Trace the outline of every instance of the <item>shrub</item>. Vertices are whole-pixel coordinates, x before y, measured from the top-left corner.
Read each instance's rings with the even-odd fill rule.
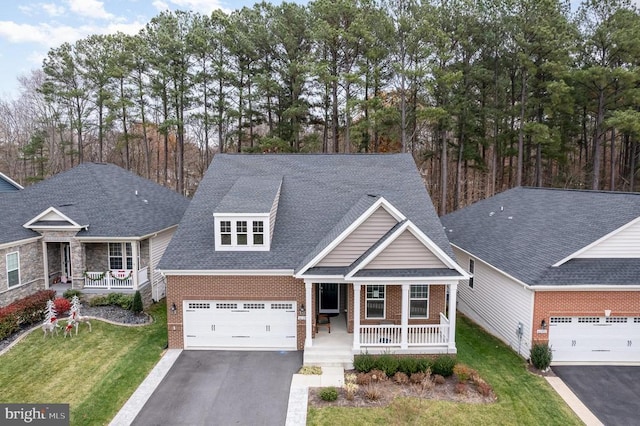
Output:
[[[336,388],[332,386],[331,387],[327,387],[322,389],[319,394],[320,398],[324,401],[335,401],[338,397],[338,392]]]
[[[307,375],[321,375],[322,373],[322,368],[319,366],[310,366],[306,365],[308,366],[302,366],[298,372],[298,374]]]
[[[398,359],[398,371],[405,373],[406,375],[410,375],[419,371],[420,371],[418,362],[418,358],[408,357],[403,357]]]
[[[388,354],[384,354],[376,359],[376,368],[380,370],[384,371],[387,377],[393,377],[398,370],[399,362],[398,358],[392,355]]]
[[[478,391],[481,395],[486,397],[490,395],[492,391],[492,390],[491,386],[487,383],[483,381],[479,382],[477,382],[476,385]]]
[[[535,343],[531,349],[530,355],[531,361],[535,368],[543,371],[548,369],[552,360],[552,351],[548,344],[544,343]]]
[[[356,383],[357,381],[357,375],[352,373],[345,375],[345,382],[348,383]]]
[[[426,357],[424,358],[418,358],[416,359],[417,365],[417,371],[419,371],[426,372],[427,370],[431,370],[433,363],[431,359]]]
[[[381,370],[374,369],[369,372],[369,376],[371,377],[371,382],[383,381],[387,379],[387,376],[385,372]]]
[[[454,356],[446,355],[442,355],[437,357],[436,357],[431,368],[433,373],[440,375],[444,377],[448,377],[452,375],[454,368],[456,364],[456,359]]]
[[[433,376],[433,380],[435,384],[442,385],[446,383],[446,379],[442,376],[438,374],[436,374]]]
[[[410,379],[411,383],[418,384],[422,383],[425,379],[427,376],[422,372],[417,372],[412,374],[411,373]]]
[[[69,300],[72,300],[74,296],[77,296],[80,300],[82,297],[82,293],[80,290],[76,289],[68,289],[63,293],[63,297]]]
[[[71,308],[71,302],[67,299],[63,297],[59,297],[55,299],[54,298],[54,303],[55,309],[59,317],[60,316],[61,316],[68,312]]]
[[[135,313],[138,314],[142,312],[143,310],[143,305],[141,295],[139,291],[137,290],[134,295],[131,306],[131,310]]]
[[[14,302],[4,307],[0,308],[0,340],[4,339],[20,329],[20,325],[29,325],[38,322],[43,319],[43,315],[47,301],[55,298],[55,290],[41,290],[36,293]]]
[[[346,382],[343,387],[345,392],[345,398],[351,402],[354,398],[357,392],[359,387],[358,384],[351,382]]]
[[[381,392],[379,388],[375,385],[370,385],[364,388],[364,397],[371,401],[375,401],[379,400],[381,396]]]
[[[118,293],[112,293],[107,296],[107,298],[109,305],[113,305],[122,307],[123,309],[130,310],[132,306],[134,295],[129,295]]]
[[[409,378],[408,375],[402,372],[397,372],[393,377],[394,382],[401,385],[406,384],[409,382]]]
[[[466,383],[457,383],[454,388],[454,392],[457,394],[466,394],[467,392],[467,387]]]
[[[375,366],[375,360],[370,354],[366,353],[365,354],[355,355],[354,358],[354,367],[358,372],[362,372],[367,373],[372,370]]]
[[[356,383],[359,385],[369,385],[371,382],[371,377],[370,373],[358,373],[356,379]]]
[[[477,376],[477,372],[469,367],[463,364],[458,364],[454,367],[453,372],[457,377],[459,382],[465,382],[475,376]]]

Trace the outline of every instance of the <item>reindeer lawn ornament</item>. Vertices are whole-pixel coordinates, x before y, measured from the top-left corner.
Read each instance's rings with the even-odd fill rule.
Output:
[[[64,329],[64,338],[68,337],[66,336],[72,337],[72,331],[74,327],[75,321],[74,321],[71,319],[69,319]]]
[[[59,326],[58,321],[56,317],[51,317],[50,320],[46,320],[42,325],[41,327],[44,333],[43,338],[45,338],[49,333],[51,337],[53,337],[54,332],[55,332],[57,336],[59,334],[59,330],[57,329],[61,326]]]
[[[73,323],[75,327],[75,333],[77,336],[78,332],[79,324],[82,323],[87,324],[90,332],[92,331],[92,327],[89,318],[85,316],[81,316],[77,310],[73,310],[71,313],[70,319]]]

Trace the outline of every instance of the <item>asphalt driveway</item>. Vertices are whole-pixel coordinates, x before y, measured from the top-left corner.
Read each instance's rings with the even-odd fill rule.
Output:
[[[563,380],[576,395],[593,413],[598,419],[606,425],[637,425],[639,421],[638,416],[638,401],[640,401],[640,367],[630,366],[557,366],[552,368],[555,374]]]
[[[292,376],[302,366],[302,352],[200,351],[183,351],[153,394],[144,406],[132,424],[144,426],[161,425],[285,425],[289,393]]]

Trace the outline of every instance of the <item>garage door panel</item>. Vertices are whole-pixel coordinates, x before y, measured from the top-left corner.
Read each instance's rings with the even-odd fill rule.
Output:
[[[185,301],[184,312],[185,348],[223,348],[297,349],[297,322],[295,302],[289,301]]]
[[[553,353],[553,362],[640,362],[640,319],[632,317],[552,317],[550,323],[549,340]]]

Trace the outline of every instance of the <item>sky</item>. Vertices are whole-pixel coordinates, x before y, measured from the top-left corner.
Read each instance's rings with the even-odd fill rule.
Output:
[[[18,94],[18,76],[29,74],[32,69],[40,68],[49,49],[60,45],[65,42],[72,43],[91,34],[105,34],[119,31],[130,34],[135,34],[158,13],[165,10],[190,10],[208,14],[214,10],[221,9],[227,12],[246,6],[250,7],[257,1],[253,0],[66,0],[3,0],[0,9],[0,99],[15,98]],[[309,0],[295,0],[296,3],[307,4]],[[571,0],[574,9],[580,0]],[[282,1],[271,0],[272,4]],[[637,4],[640,0],[634,0]]]
[[[53,0],[3,0],[0,9],[0,99],[17,98],[19,85],[17,78],[21,75],[29,74],[32,69],[40,68],[45,57],[50,48],[57,47],[66,42],[72,43],[91,34],[107,34],[119,31],[129,34],[135,34],[160,12],[166,10],[190,10],[208,14],[217,9],[221,9],[227,12],[247,6],[251,7],[259,1],[250,0]],[[306,4],[307,0],[296,0],[296,3]]]

